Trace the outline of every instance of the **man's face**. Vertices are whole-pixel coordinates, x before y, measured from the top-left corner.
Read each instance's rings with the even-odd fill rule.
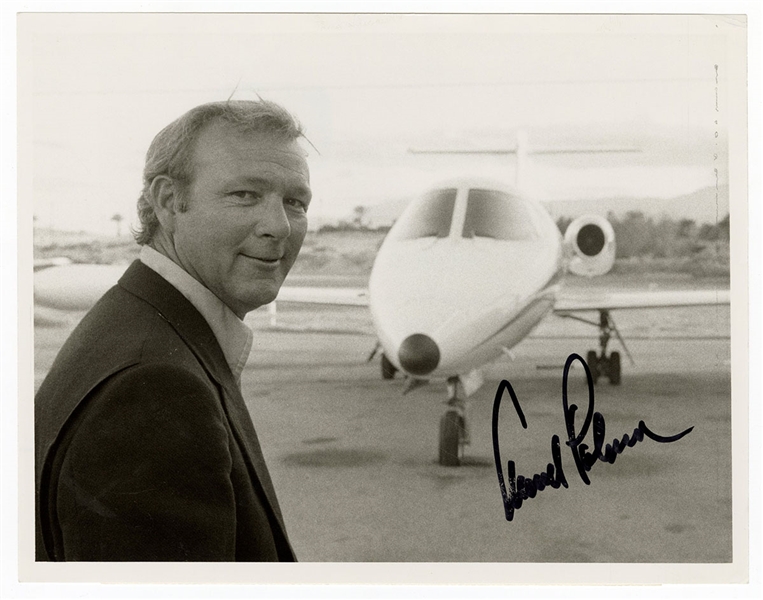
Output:
[[[186,191],[186,211],[176,213],[173,236],[175,252],[182,267],[216,295],[241,318],[248,312],[274,300],[284,279],[297,257],[307,230],[306,210],[311,198],[308,169],[303,150],[296,141],[287,141],[267,134],[243,133],[223,122],[213,122],[203,130],[197,140],[193,154],[192,180]]]

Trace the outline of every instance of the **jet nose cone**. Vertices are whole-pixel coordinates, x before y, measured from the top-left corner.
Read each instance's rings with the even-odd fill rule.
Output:
[[[440,359],[440,351],[436,343],[429,336],[422,334],[415,334],[406,338],[402,343],[398,352],[398,356],[400,364],[409,374],[422,376],[426,375],[435,370],[439,363]]]

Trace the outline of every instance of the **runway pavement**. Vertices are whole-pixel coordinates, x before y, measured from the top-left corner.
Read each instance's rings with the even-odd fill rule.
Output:
[[[503,377],[514,385],[529,426],[522,430],[507,398],[502,405],[499,428],[503,467],[512,458],[523,476],[544,471],[551,458],[551,436],[566,437],[561,401],[562,364],[569,353],[595,348],[596,331],[577,323],[549,320],[515,350],[515,360],[503,360],[487,368],[487,382],[470,403],[471,441],[461,468],[437,465],[438,422],[444,410],[445,384],[436,382],[403,397],[401,380],[381,381],[378,358],[364,362],[375,342],[367,313],[355,309],[338,312],[319,308],[279,309],[280,330],[268,329],[266,313],[259,311],[247,319],[256,327],[254,347],[241,382],[280,500],[294,548],[300,561],[720,562],[731,561],[731,420],[728,309],[699,311],[637,311],[617,316],[637,364],[623,363],[623,385],[614,388],[605,382],[596,387],[596,409],[606,418],[606,442],[630,434],[642,418],[651,430],[667,437],[692,426],[694,431],[676,443],[662,444],[647,439],[622,453],[613,464],[597,463],[590,472],[590,486],[579,479],[570,450],[563,447],[560,455],[569,488],[546,489],[517,510],[512,523],[505,520],[491,447],[491,412],[496,386]],[[38,327],[35,333],[35,382],[37,388],[74,321],[63,327]],[[585,406],[581,369],[574,369],[570,388],[571,400]],[[291,327],[309,328],[313,332],[291,331]]]

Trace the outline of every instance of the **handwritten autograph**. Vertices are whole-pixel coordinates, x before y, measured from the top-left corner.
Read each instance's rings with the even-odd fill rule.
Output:
[[[651,431],[641,419],[631,435],[625,434],[620,441],[616,438],[604,447],[605,421],[601,413],[594,411],[594,389],[590,369],[581,356],[573,353],[567,358],[563,375],[562,404],[568,438],[566,444],[570,449],[580,478],[586,485],[590,485],[588,473],[597,461],[614,463],[618,454],[642,441],[646,437],[660,443],[669,443],[677,441],[692,431],[693,426],[674,436],[661,436]],[[498,421],[499,409],[504,391],[508,391],[523,428],[527,429],[527,423],[514,390],[508,380],[502,380],[498,388],[495,397],[492,416],[492,435],[495,463],[506,519],[512,522],[515,510],[520,508],[525,500],[531,499],[547,487],[557,489],[561,486],[569,488],[562,466],[560,437],[553,434],[551,441],[552,462],[548,464],[545,472],[528,477],[517,475],[514,461],[508,460],[508,491],[505,484],[498,439]],[[567,387],[569,370],[575,360],[583,364],[587,379],[589,403],[585,419],[579,434],[575,428],[575,417],[578,407],[568,403]],[[593,450],[583,441],[591,425],[593,425]]]

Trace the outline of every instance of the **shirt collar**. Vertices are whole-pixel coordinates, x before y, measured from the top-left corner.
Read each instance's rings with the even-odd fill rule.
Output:
[[[250,328],[226,305],[212,292],[169,258],[147,245],[143,245],[140,254],[141,262],[156,272],[172,285],[191,302],[208,323],[223,352],[226,360],[236,381],[240,382],[240,377],[250,352],[254,335]]]

